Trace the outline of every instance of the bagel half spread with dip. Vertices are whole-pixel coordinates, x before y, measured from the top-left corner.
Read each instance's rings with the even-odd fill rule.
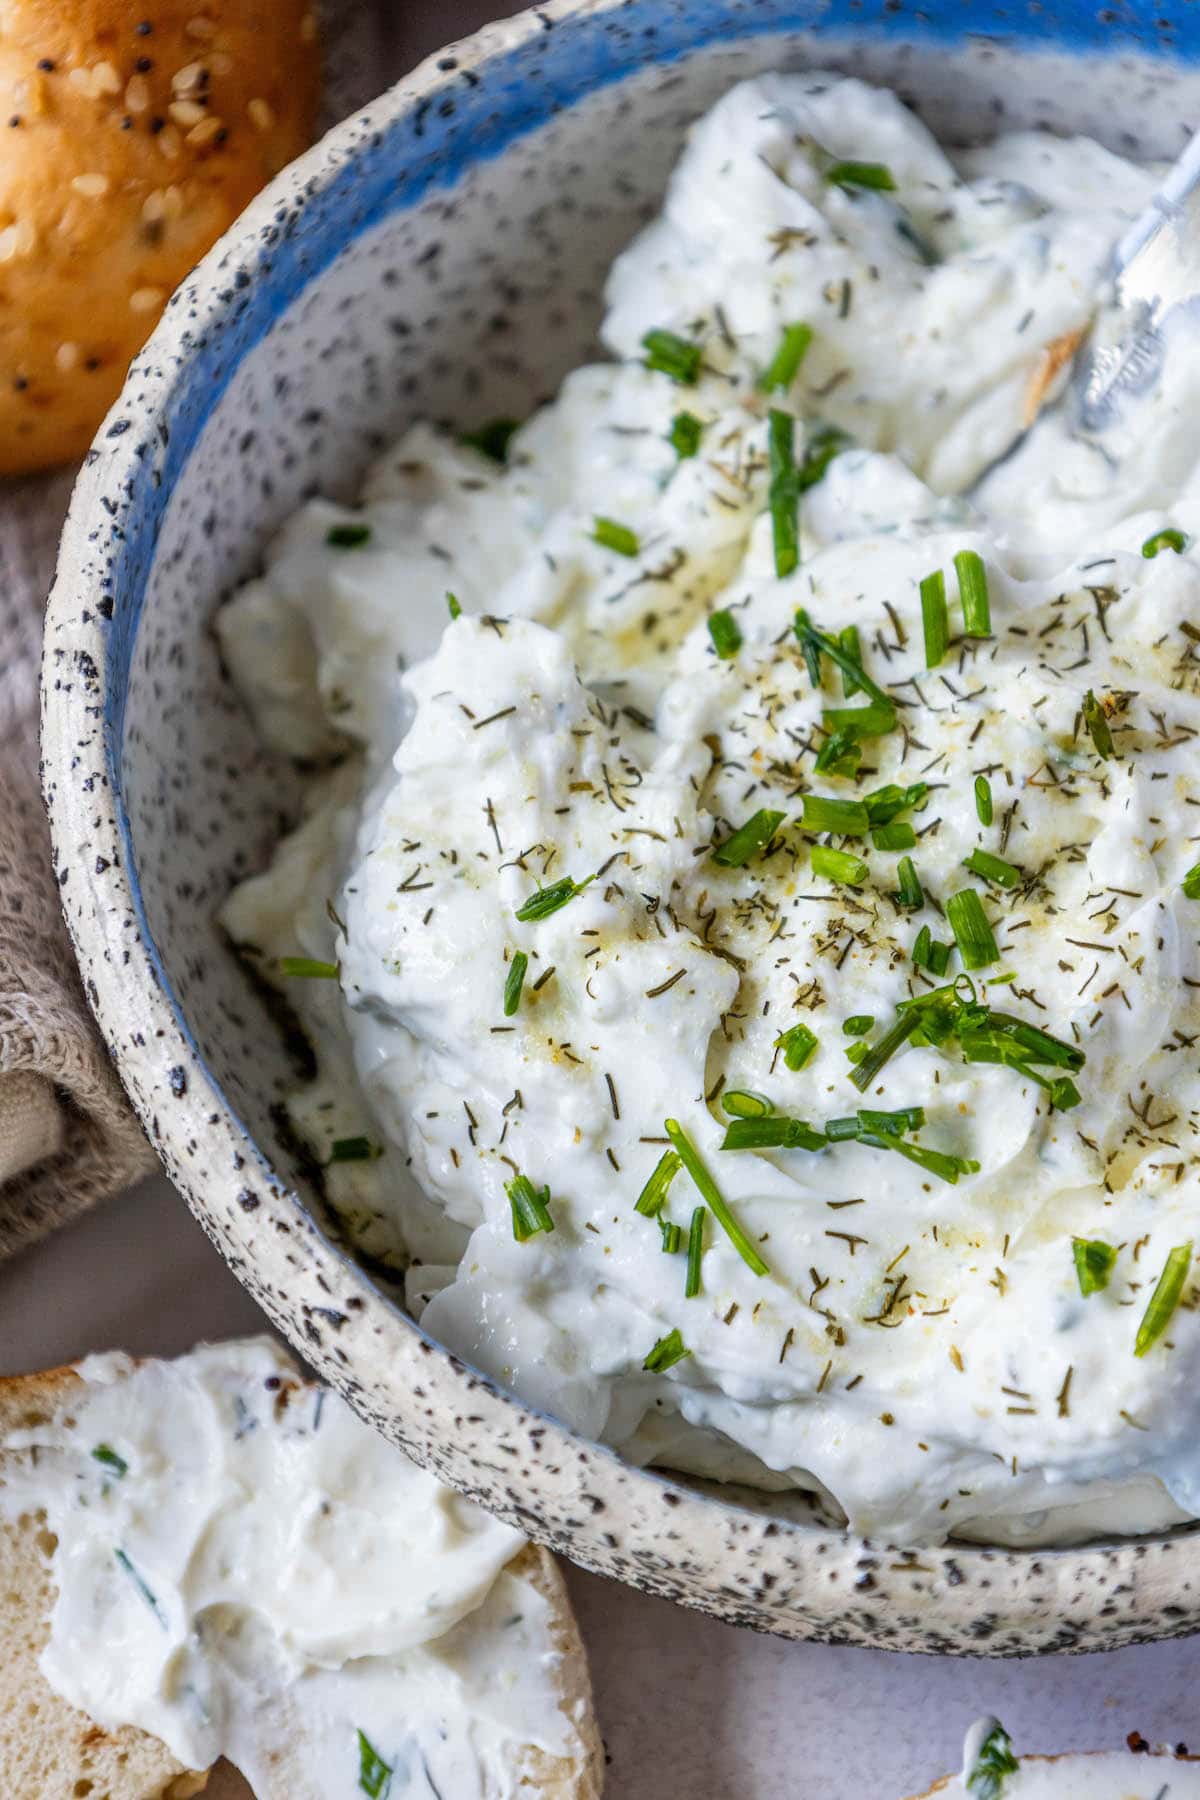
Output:
[[[311,0],[82,0],[68,7],[49,0],[5,0],[0,10],[0,474],[12,475],[81,457],[174,288],[265,182],[301,151],[312,137],[318,89],[317,26]]]
[[[1130,1733],[1127,1750],[1107,1753],[1076,1753],[1054,1756],[1017,1756],[1008,1733],[995,1717],[985,1717],[972,1726],[965,1739],[963,1768],[959,1775],[944,1777],[915,1800],[930,1800],[936,1795],[963,1800],[1197,1800],[1200,1795],[1200,1760],[1179,1749],[1153,1748],[1137,1733]]]

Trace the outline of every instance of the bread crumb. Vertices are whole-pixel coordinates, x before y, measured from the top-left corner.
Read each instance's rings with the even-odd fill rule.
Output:
[[[270,130],[274,123],[274,113],[268,102],[261,97],[251,98],[247,104],[247,113],[250,120],[255,129],[264,134]]]
[[[76,192],[87,198],[100,198],[107,193],[110,185],[108,176],[100,172],[89,172],[72,178],[71,185]]]
[[[164,291],[158,287],[149,286],[137,289],[132,292],[129,299],[129,307],[135,312],[142,313],[154,311],[161,307],[165,299]]]

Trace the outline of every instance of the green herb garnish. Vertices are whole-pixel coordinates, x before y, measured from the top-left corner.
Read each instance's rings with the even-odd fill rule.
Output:
[[[860,638],[858,628],[852,624],[838,632],[838,643],[849,662],[857,669],[861,669],[862,661]],[[849,667],[843,667],[842,672],[843,695],[848,698],[862,689],[862,685],[857,672],[852,673]]]
[[[802,649],[811,682],[814,687],[819,687],[821,680],[821,655],[828,656],[843,673],[849,673],[877,706],[894,713],[894,702],[866,673],[862,664],[849,655],[837,641],[814,626],[805,609],[798,609],[794,615],[793,632]],[[871,735],[882,735],[877,731]]]
[[[704,427],[702,421],[695,415],[688,411],[682,411],[674,416],[668,440],[681,461],[695,456],[698,452]]]
[[[678,1328],[674,1328],[670,1332],[659,1338],[643,1362],[643,1369],[653,1372],[664,1372],[691,1354],[684,1345],[681,1333]]]
[[[640,551],[640,538],[630,527],[605,516],[597,515],[593,519],[592,542],[615,553],[629,558],[636,557]]]
[[[913,963],[928,970],[934,976],[940,978],[947,970],[952,948],[951,944],[933,939],[928,924],[922,926],[913,945],[911,954]]]
[[[978,638],[989,636],[991,631],[990,606],[986,569],[980,556],[975,551],[965,550],[957,553],[954,558],[963,617],[965,636]]]
[[[446,599],[449,616],[452,622],[462,616],[462,606],[455,594],[447,590]]]
[[[505,463],[510,442],[521,422],[510,418],[496,418],[483,424],[474,430],[461,435],[460,442],[465,446],[473,448],[499,464]]]
[[[1182,891],[1185,897],[1191,899],[1200,898],[1200,862],[1186,872],[1181,883]]]
[[[805,449],[797,477],[798,489],[802,494],[823,479],[832,460],[850,446],[851,439],[836,426],[820,426],[810,432],[806,426]]]
[[[682,1246],[682,1226],[660,1217],[659,1223],[662,1242],[661,1247],[663,1252],[667,1254],[676,1254]]]
[[[1193,1244],[1189,1241],[1171,1250],[1139,1326],[1135,1342],[1134,1353],[1139,1358],[1144,1356],[1161,1337],[1168,1326],[1181,1298],[1191,1265]]]
[[[329,1158],[330,1165],[353,1162],[374,1160],[382,1156],[383,1151],[365,1136],[354,1136],[346,1138],[340,1138],[332,1142]]]
[[[794,379],[812,340],[813,332],[807,324],[797,323],[784,328],[780,343],[767,367],[763,371],[758,382],[759,391],[766,393],[789,388]]]
[[[946,652],[949,637],[948,614],[944,573],[939,568],[921,580],[919,589],[921,605],[926,667],[931,669],[939,666]]]
[[[768,504],[772,520],[775,572],[778,578],[785,578],[794,572],[799,563],[799,540],[798,513],[800,489],[794,454],[795,421],[791,415],[779,409],[771,408],[768,418],[768,453],[770,478]]]
[[[883,192],[894,192],[897,184],[890,169],[885,164],[846,160],[833,162],[825,171],[825,179],[829,184],[845,188],[858,188]]]
[[[123,1478],[128,1472],[128,1462],[106,1443],[100,1443],[91,1450],[91,1457],[113,1474],[117,1479]]]
[[[1019,1762],[1012,1752],[1011,1739],[999,1721],[991,1720],[972,1765],[966,1776],[966,1790],[978,1800],[1000,1800],[1006,1777],[1019,1771]]]
[[[802,828],[815,833],[832,832],[844,835],[865,836],[870,824],[867,808],[862,801],[806,794],[803,799]]]
[[[890,784],[865,795],[863,800],[870,826],[888,825],[903,812],[923,807],[928,793],[928,783],[919,782],[906,787]]]
[[[776,1115],[767,1117],[734,1119],[726,1128],[725,1136],[719,1148],[723,1151],[740,1151],[756,1149],[799,1149],[817,1151],[825,1146],[824,1135],[803,1120]]]
[[[1189,541],[1185,533],[1175,528],[1164,528],[1145,540],[1141,548],[1143,558],[1154,559],[1162,550],[1167,549],[1181,555],[1186,551]]]
[[[683,1165],[700,1194],[741,1257],[757,1276],[769,1274],[768,1266],[750,1241],[733,1215],[696,1149],[676,1120],[666,1119],[664,1128]],[[762,1123],[757,1120],[734,1123]]]
[[[513,1234],[517,1242],[524,1242],[538,1233],[550,1233],[555,1227],[549,1209],[551,1196],[549,1186],[536,1190],[529,1178],[520,1173],[505,1184],[505,1190],[510,1200]]]
[[[868,880],[869,868],[866,862],[853,854],[819,844],[813,846],[811,852],[811,863],[814,874],[842,884],[854,887],[862,886]]]
[[[1097,754],[1105,761],[1114,755],[1114,745],[1111,730],[1102,704],[1098,702],[1093,691],[1089,689],[1084,696],[1082,707],[1083,720]]]
[[[362,547],[368,543],[372,535],[370,526],[363,524],[347,524],[331,526],[326,535],[326,543],[331,547],[339,549],[353,549]]]
[[[766,1096],[750,1090],[726,1089],[721,1096],[721,1105],[726,1114],[735,1118],[758,1118],[770,1115],[774,1110],[772,1101]]]
[[[1074,1263],[1081,1295],[1085,1297],[1105,1289],[1118,1254],[1116,1248],[1101,1240],[1089,1240],[1075,1237],[1072,1241]]]
[[[733,658],[742,644],[742,635],[733,614],[727,609],[718,609],[708,616],[707,625],[710,637],[718,658],[725,660]]]
[[[520,922],[538,922],[552,915],[584,891],[596,878],[594,874],[577,884],[571,877],[565,876],[546,888],[538,889],[521,904],[514,915]]]
[[[669,1189],[681,1165],[680,1157],[674,1149],[668,1149],[663,1153],[643,1188],[635,1205],[635,1211],[644,1216],[653,1217],[659,1213],[666,1200]]]
[[[372,1800],[386,1800],[389,1793],[393,1769],[379,1755],[361,1729],[357,1731],[360,1766],[359,1773],[359,1789]]]
[[[760,809],[728,838],[713,850],[712,860],[722,867],[741,867],[754,855],[763,849],[785,819],[785,814],[767,809]]]
[[[905,821],[896,821],[871,829],[871,841],[874,848],[882,852],[893,852],[911,849],[916,845],[916,835],[913,826]]]
[[[339,973],[338,964],[313,958],[297,957],[281,957],[278,964],[280,972],[284,977],[337,980]]]
[[[640,342],[645,353],[644,366],[651,370],[664,373],[680,385],[694,386],[700,373],[702,354],[701,346],[669,330],[654,328],[646,332]]]
[[[865,1092],[874,1078],[917,1028],[919,1017],[916,1011],[899,1012],[898,1017],[857,1066],[849,1078],[860,1093]]]
[[[528,966],[528,955],[522,951],[518,951],[513,954],[504,984],[503,1003],[504,1016],[513,1017],[519,1009],[524,982]]]
[[[113,1554],[118,1565],[128,1577],[139,1594],[164,1629],[168,1627],[168,1620],[155,1595],[143,1577],[122,1548],[115,1548]]]
[[[994,815],[993,800],[990,784],[985,776],[981,775],[975,778],[974,791],[977,816],[981,824],[986,827],[992,824]]]
[[[806,1024],[799,1023],[784,1031],[775,1041],[775,1050],[783,1050],[785,1065],[789,1070],[799,1071],[805,1066],[818,1046],[819,1039]]]
[[[701,1205],[693,1210],[689,1228],[685,1290],[685,1298],[695,1297],[700,1293],[704,1230],[706,1208]]]
[[[875,1020],[873,1015],[853,1015],[844,1020],[842,1028],[845,1035],[852,1037],[861,1037],[866,1035],[874,1028]]]
[[[985,850],[975,848],[964,860],[964,866],[977,875],[1007,890],[1016,886],[1022,878],[1022,872],[1016,865]]]
[[[998,960],[999,954],[993,932],[984,912],[979,896],[974,890],[965,889],[950,897],[945,906],[946,918],[952,929],[965,969],[973,970],[985,967]]]
[[[902,856],[897,866],[899,889],[896,899],[901,908],[908,911],[914,911],[922,908],[926,899],[912,859],[908,856]]]

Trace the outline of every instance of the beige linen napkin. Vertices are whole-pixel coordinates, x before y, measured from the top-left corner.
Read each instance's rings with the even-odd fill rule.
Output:
[[[58,901],[37,773],[37,687],[42,615],[74,471],[0,484],[0,1259],[44,1235],[106,1195],[117,1192],[154,1167],[154,1158],[128,1106],[85,1003]],[[321,8],[326,59],[323,128],[363,104],[411,61],[396,0],[330,0]]]

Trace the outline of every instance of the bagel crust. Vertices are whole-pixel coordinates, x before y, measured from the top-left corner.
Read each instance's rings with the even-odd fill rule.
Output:
[[[82,457],[173,289],[262,186],[311,141],[318,89],[317,25],[310,0],[82,0],[67,9],[55,0],[0,0],[0,475],[25,472]]]

